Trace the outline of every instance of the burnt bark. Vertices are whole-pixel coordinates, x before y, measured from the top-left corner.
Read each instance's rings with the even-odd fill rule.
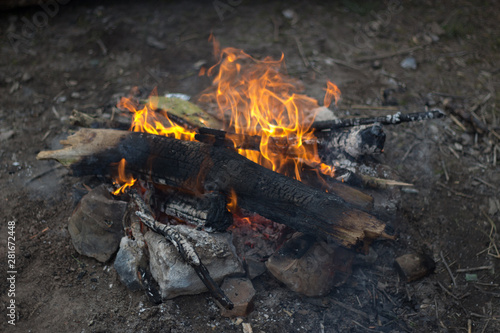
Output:
[[[78,148],[69,147],[61,151],[40,153],[38,158],[48,158],[63,159],[65,163],[69,164],[75,176],[94,174],[110,175],[116,167],[116,163],[125,158],[127,162],[126,169],[136,177],[152,181],[156,183],[191,190],[196,193],[219,192],[227,196],[234,191],[238,200],[238,206],[257,213],[276,222],[284,224],[307,234],[326,236],[340,244],[347,247],[361,247],[366,250],[370,241],[379,237],[392,238],[386,232],[386,225],[375,217],[361,210],[354,208],[336,195],[318,190],[292,179],[269,170],[251,161],[229,149],[198,142],[191,142],[142,133],[125,132],[118,134],[111,130],[85,130],[81,131],[63,143],[87,146],[98,140],[99,151],[94,151],[90,148],[80,148],[81,154],[72,152]],[[64,159],[64,154],[70,152],[73,160]],[[106,146],[106,136],[112,137],[110,145]]]
[[[224,231],[233,223],[232,214],[226,209],[227,203],[226,196],[217,192],[212,192],[201,195],[196,195],[188,193],[172,188],[157,189],[154,195],[150,198],[152,207],[169,216],[207,230]]]

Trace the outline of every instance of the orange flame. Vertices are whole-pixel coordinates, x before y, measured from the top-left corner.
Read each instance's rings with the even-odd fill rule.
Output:
[[[325,107],[329,107],[332,101],[333,98],[336,106],[339,99],[340,99],[341,93],[340,89],[333,83],[329,81],[327,81],[327,88],[323,90],[325,90],[326,91],[324,99],[324,105]]]
[[[244,136],[227,136],[234,141],[235,147],[240,147],[241,142],[236,142],[246,136],[260,136],[259,151],[238,149],[240,154],[265,167],[301,181],[301,169],[304,164],[318,168],[323,173],[333,177],[334,168],[322,163],[317,153],[316,138],[311,127],[315,117],[309,113],[319,106],[317,100],[300,93],[302,89],[299,81],[285,74],[284,55],[278,60],[267,57],[262,60],[257,60],[241,50],[234,48],[225,48],[221,50],[218,42],[211,36],[215,54],[218,58],[218,63],[206,71],[207,76],[214,76],[212,89],[205,91],[200,98],[200,102],[216,102],[221,119],[225,122],[223,130]],[[134,113],[131,130],[173,137],[184,140],[194,140],[195,132],[178,125],[170,120],[166,112],[157,111],[157,102],[154,97],[139,111],[138,104],[131,99],[123,98],[117,106],[121,109],[126,109]],[[333,98],[337,104],[341,91],[331,82],[327,82],[325,105],[331,103]],[[232,194],[231,199],[236,200],[236,196]],[[205,73],[205,69],[201,69],[200,74]]]
[[[237,206],[237,196],[234,190],[232,188],[231,191],[228,197],[229,200],[228,201],[226,207],[229,212],[234,213],[236,212]]]
[[[285,74],[284,55],[278,61],[268,57],[262,60],[257,60],[241,50],[233,48],[226,48],[221,51],[218,63],[208,70],[207,74],[212,75],[218,67],[218,72],[214,78],[215,91],[207,92],[199,99],[203,102],[216,102],[222,119],[230,118],[229,123],[225,125],[226,130],[234,132],[238,134],[257,135],[261,137],[259,152],[239,149],[239,153],[253,161],[268,168],[300,180],[300,172],[302,163],[318,166],[322,164],[317,154],[316,144],[305,145],[306,142],[315,142],[315,137],[310,127],[313,120],[307,113],[319,106],[316,100],[300,93],[301,88],[299,82]],[[270,146],[275,142],[285,143],[286,155],[277,153]],[[334,91],[341,92],[333,83],[329,82],[327,95]],[[218,50],[218,45],[214,45],[214,49]],[[334,170],[330,167],[329,175]],[[235,146],[239,146],[239,142],[235,142]],[[325,164],[322,169],[328,169]]]
[[[144,132],[171,137],[182,140],[193,141],[196,133],[183,127],[178,125],[169,119],[167,112],[163,110],[156,112],[158,103],[157,93],[155,88],[150,97],[148,102],[142,109],[138,110],[138,103],[130,98],[123,97],[117,105],[118,108],[128,110],[133,113],[132,124],[130,130],[136,132]]]
[[[135,184],[136,180],[136,179],[131,176],[133,175],[126,175],[125,171],[126,161],[123,157],[119,163],[117,163],[118,167],[118,176],[116,180],[115,178],[115,184],[119,184],[122,183],[121,187],[114,191],[112,195],[118,195],[124,193],[126,188],[131,187]]]

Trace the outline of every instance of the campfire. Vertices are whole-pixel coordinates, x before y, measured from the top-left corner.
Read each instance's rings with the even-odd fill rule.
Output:
[[[378,208],[368,191],[383,191],[386,186],[412,186],[387,177],[389,169],[369,161],[365,157],[383,152],[385,138],[382,125],[442,117],[440,110],[371,118],[337,119],[328,107],[340,101],[340,90],[333,82],[326,82],[323,107],[316,100],[303,94],[301,82],[287,75],[283,55],[278,61],[269,57],[259,60],[236,48],[221,49],[214,39],[217,62],[213,67],[201,69],[200,74],[213,77],[213,85],[201,93],[196,105],[178,98],[159,96],[156,91],[144,101],[134,94],[119,101],[118,108],[129,113],[119,117],[130,118],[130,130],[83,128],[62,142],[67,147],[61,150],[41,152],[38,159],[56,159],[71,169],[74,176],[99,175],[111,181],[90,191],[81,201],[70,221],[69,229],[76,251],[103,261],[115,260],[114,265],[123,283],[133,290],[144,289],[153,302],[188,294],[210,291],[226,316],[243,315],[250,311],[254,292],[250,280],[267,271],[294,291],[310,296],[325,295],[349,277],[354,251],[366,252],[374,239],[394,239],[390,227],[379,217],[389,214]],[[75,119],[89,119],[75,113]]]

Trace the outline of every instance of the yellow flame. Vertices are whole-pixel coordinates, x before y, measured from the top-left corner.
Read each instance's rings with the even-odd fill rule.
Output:
[[[127,175],[125,171],[126,161],[123,157],[119,163],[117,163],[118,167],[118,176],[115,180],[115,184],[122,184],[120,188],[119,188],[113,192],[113,195],[117,195],[121,194],[125,192],[126,188],[131,187],[135,184],[136,180],[136,179],[131,176],[133,175]]]
[[[323,90],[325,90],[326,91],[324,99],[324,105],[325,107],[329,107],[333,99],[335,103],[336,106],[340,98],[341,94],[341,93],[340,89],[333,83],[329,81],[327,81],[327,88]]]
[[[308,112],[319,106],[316,100],[300,93],[301,87],[298,81],[284,74],[285,68],[283,54],[278,61],[268,57],[262,60],[257,60],[241,50],[233,48],[226,48],[221,51],[218,63],[207,71],[207,75],[214,75],[213,83],[215,87],[212,91],[207,91],[201,96],[200,101],[217,103],[221,119],[226,119],[229,114],[230,121],[224,126],[226,130],[240,134],[257,135],[261,137],[259,152],[242,149],[238,152],[253,161],[277,172],[282,173],[299,180],[301,179],[300,172],[303,162],[312,165],[321,165],[315,144],[304,145],[305,142],[315,142],[315,137],[310,127],[313,121],[312,117],[308,117]],[[340,91],[333,83],[328,82],[327,93],[329,100],[334,96],[337,102]],[[271,146],[271,142],[285,142],[287,154],[278,154]],[[329,167],[328,174],[331,175],[333,168]],[[235,142],[235,146],[239,146],[239,142]],[[328,169],[324,166],[322,170]]]
[[[145,104],[143,108],[138,110],[138,103],[130,98],[123,97],[118,104],[118,108],[128,110],[133,113],[132,124],[130,130],[136,132],[145,132],[153,134],[171,137],[182,140],[193,141],[196,133],[183,127],[178,125],[169,119],[167,112],[163,110],[156,112],[158,103],[156,88],[152,93],[149,99],[149,102]]]
[[[221,118],[225,121],[223,130],[247,136],[261,136],[259,151],[239,149],[240,154],[265,167],[299,180],[303,164],[315,166],[323,173],[333,177],[334,168],[322,163],[317,153],[316,138],[311,127],[314,116],[307,114],[318,107],[318,101],[299,92],[303,89],[298,81],[285,74],[284,54],[277,60],[267,57],[262,60],[257,60],[241,50],[234,48],[225,48],[221,50],[217,41],[211,36],[214,46],[214,51],[218,57],[218,63],[207,70],[202,69],[199,73],[213,76],[213,87],[202,94],[199,102],[216,103]],[[149,102],[141,109],[133,99],[124,98],[119,102],[118,107],[133,112],[132,131],[162,135],[184,140],[194,140],[195,132],[178,125],[171,121],[165,111],[157,111],[156,90]],[[326,88],[325,105],[329,105],[334,99],[336,104],[340,96],[340,89],[329,81]],[[238,136],[228,136],[235,141],[235,147],[240,147]]]

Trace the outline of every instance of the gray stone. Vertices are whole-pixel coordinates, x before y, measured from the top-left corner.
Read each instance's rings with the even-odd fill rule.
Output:
[[[121,282],[127,286],[132,291],[145,289],[139,277],[139,267],[147,268],[147,259],[144,251],[135,240],[129,239],[126,235],[121,239],[120,248],[114,262],[114,267],[118,274]]]
[[[253,300],[255,296],[255,290],[251,281],[247,278],[230,278],[225,279],[221,287],[222,290],[225,294],[232,302],[234,305],[233,309],[229,310],[218,304],[221,310],[221,315],[225,317],[242,317],[247,315],[253,310],[254,306]]]
[[[173,245],[162,236],[153,232],[149,231],[145,235],[145,239],[148,245],[150,261],[150,270],[153,277],[159,285],[161,294],[163,299],[170,299],[182,295],[189,295],[198,294],[207,291],[206,287],[201,281],[193,268],[184,262]],[[227,276],[238,274],[244,274],[244,270],[232,244],[231,235],[227,233],[208,233],[204,231],[200,231],[184,225],[172,226],[178,232],[184,236],[194,247],[200,258],[214,280],[219,283]]]
[[[352,264],[354,253],[346,249],[328,244],[324,242],[315,242],[313,237],[298,233],[288,241],[274,254],[269,259],[266,263],[268,269],[274,277],[285,284],[288,288],[292,290],[308,296],[322,296],[327,294],[336,286],[342,285],[351,274]]]
[[[122,220],[127,204],[123,201],[114,200],[109,192],[104,185],[97,187],[84,196],[73,213],[69,220],[68,230],[71,236],[74,247],[80,254],[95,258],[101,262],[107,262],[118,249],[123,232]]]
[[[409,69],[416,70],[417,68],[417,63],[415,58],[413,57],[407,57],[401,61],[400,66],[405,69]]]

